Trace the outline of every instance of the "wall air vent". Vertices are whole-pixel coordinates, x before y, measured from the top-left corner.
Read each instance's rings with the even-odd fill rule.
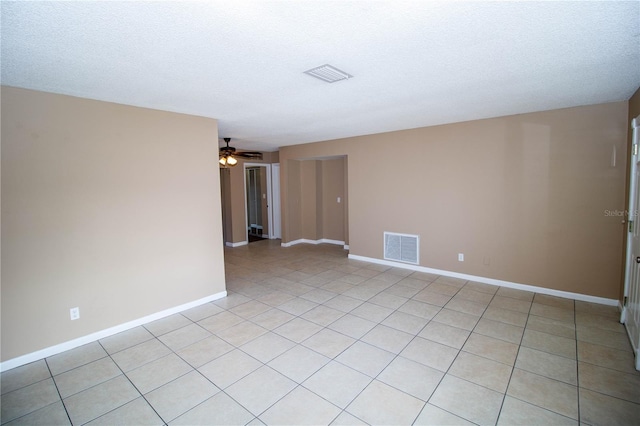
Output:
[[[384,259],[419,265],[419,236],[417,235],[398,234],[396,233],[384,232]]]
[[[305,71],[304,73],[329,83],[331,83],[352,78],[353,76],[338,69],[328,64],[327,64]]]

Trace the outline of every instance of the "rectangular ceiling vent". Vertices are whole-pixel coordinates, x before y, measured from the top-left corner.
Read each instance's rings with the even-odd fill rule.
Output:
[[[352,78],[353,76],[334,67],[328,64],[327,64],[305,71],[304,73],[329,83],[331,83]]]
[[[414,235],[400,234],[388,232],[384,232],[384,259],[419,265],[419,235]]]

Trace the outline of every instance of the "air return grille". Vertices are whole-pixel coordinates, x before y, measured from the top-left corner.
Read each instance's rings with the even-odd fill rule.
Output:
[[[332,66],[328,64],[327,64],[305,71],[304,73],[322,80],[326,82],[331,83],[352,78],[353,76]]]
[[[414,264],[419,264],[419,236],[415,235],[400,234],[387,232],[384,232],[384,259]]]

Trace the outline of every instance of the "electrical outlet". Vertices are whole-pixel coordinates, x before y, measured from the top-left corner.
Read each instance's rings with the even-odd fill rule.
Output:
[[[79,307],[75,307],[70,309],[70,319],[72,320],[76,320],[80,318],[80,316]]]
[[[458,261],[463,262],[464,260],[464,255],[463,253],[459,253],[458,256]]]
[[[337,203],[341,203],[341,197],[337,197]]]

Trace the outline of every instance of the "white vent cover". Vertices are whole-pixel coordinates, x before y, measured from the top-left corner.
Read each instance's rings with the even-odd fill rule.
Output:
[[[352,78],[353,76],[338,69],[328,64],[327,64],[305,71],[304,73],[322,80],[326,82],[331,83]]]
[[[414,264],[419,264],[419,236],[417,235],[398,234],[396,233],[384,232],[384,259]]]

